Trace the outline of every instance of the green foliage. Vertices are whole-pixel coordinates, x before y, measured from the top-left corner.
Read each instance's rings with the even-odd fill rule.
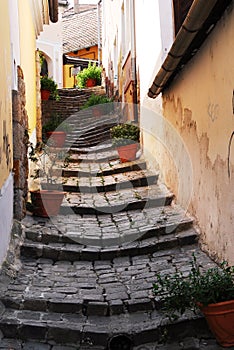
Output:
[[[187,308],[188,309],[195,310],[198,306],[198,302],[206,306],[209,304],[226,301],[234,299],[234,266],[229,267],[226,262],[223,262],[220,267],[211,268],[205,271],[202,268],[197,262],[195,255],[193,255],[193,259],[191,263],[191,268],[188,276],[184,276],[182,272],[178,271],[174,274],[157,274],[156,281],[153,286],[153,291],[158,300],[158,297],[163,304],[163,309],[170,318],[177,318],[179,314],[183,314]]]
[[[98,95],[92,94],[87,100],[83,106],[82,105],[81,109],[86,109],[92,106],[102,104],[111,103],[112,101],[113,100],[107,97],[108,96]]]
[[[134,142],[139,142],[139,139],[140,131],[139,127],[133,124],[129,123],[124,123],[126,124],[119,124],[111,128],[110,131],[113,145],[117,147],[120,146],[130,144]]]
[[[71,126],[65,121],[62,119],[61,115],[60,115],[56,113],[52,113],[50,116],[50,118],[47,123],[44,124],[42,129],[44,134],[45,133],[49,131],[53,131],[55,130],[57,131],[61,131],[68,132],[72,130]]]
[[[102,68],[95,65],[97,64],[89,62],[88,67],[83,69],[82,71],[77,74],[77,84],[79,88],[84,88],[86,87],[86,83],[89,78],[91,79],[95,79],[96,81],[96,85],[101,85],[101,76]]]
[[[56,176],[54,176],[53,169],[61,162],[63,162],[62,168],[68,165],[69,161],[69,156],[66,151],[62,150],[57,150],[56,148],[50,147],[46,144],[40,141],[35,147],[31,142],[29,145],[29,158],[32,162],[36,164],[36,168],[34,170],[34,174],[30,176],[34,179],[46,179],[46,184],[48,185],[57,181]],[[62,173],[62,169],[61,167],[61,175]]]
[[[41,86],[41,90],[46,90],[50,91],[51,95],[51,98],[55,100],[59,100],[60,99],[58,93],[58,88],[56,83],[53,79],[48,77],[49,76],[41,76],[40,79]]]

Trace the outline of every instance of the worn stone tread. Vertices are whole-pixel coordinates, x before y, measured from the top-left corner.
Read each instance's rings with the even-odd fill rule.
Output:
[[[16,278],[8,283],[6,290],[1,294],[1,300],[6,307],[18,310],[29,310],[45,312],[69,313],[74,312],[75,315],[86,316],[96,315],[109,317],[109,315],[121,314],[126,316],[139,311],[150,312],[157,309],[152,292],[152,287],[158,272],[173,273],[177,270],[186,273],[190,267],[191,256],[194,252],[198,260],[206,269],[214,265],[207,257],[205,253],[202,253],[196,245],[179,247],[156,252],[149,254],[134,256],[116,257],[111,260],[77,261],[72,262],[64,259],[55,262],[47,257],[34,259],[32,254],[29,258],[22,259],[22,267]]]
[[[103,215],[81,215],[77,214],[67,215],[59,215],[50,219],[44,219],[33,217],[25,222],[31,232],[31,236],[35,235],[41,238],[41,242],[63,242],[67,243],[67,238],[76,242],[88,245],[103,247],[119,246],[125,243],[132,242],[148,238],[158,238],[162,235],[174,234],[190,228],[193,222],[192,218],[186,214],[180,206],[167,206],[142,209]],[[43,227],[39,226],[43,221]]]
[[[118,159],[112,161],[97,163],[93,162],[89,163],[89,162],[85,163],[81,162],[81,163],[71,163],[63,170],[61,166],[53,170],[59,175],[63,175],[65,177],[69,177],[71,176],[76,177],[105,176],[122,173],[133,171],[142,170],[146,170],[146,162],[142,159],[138,159],[134,161],[123,163]]]
[[[173,324],[165,320],[159,312],[156,311],[145,313],[140,312],[135,314],[123,316],[124,315],[112,315],[107,318],[99,316],[92,316],[84,318],[78,314],[50,313],[45,313],[36,311],[32,313],[24,310],[17,310],[7,309],[0,319],[0,329],[6,337],[12,336],[19,339],[42,340],[63,344],[86,344],[96,346],[107,346],[109,339],[115,335],[120,334],[127,334],[130,338],[134,346],[138,346],[147,342],[156,342],[162,337],[163,329],[167,329],[168,339],[177,333],[177,338],[193,336],[202,331],[205,336],[211,336],[203,317],[199,315],[186,314]],[[184,330],[178,335],[178,330],[182,328]]]
[[[129,189],[124,189],[113,192],[113,191],[105,193],[80,193],[79,197],[76,193],[66,193],[60,210],[60,214],[70,214],[73,212],[77,214],[89,214],[98,215],[110,213],[115,213],[125,211],[141,209],[166,205],[170,205],[174,197],[174,196],[163,184],[131,188]]]
[[[69,151],[74,154],[80,153],[81,154],[85,154],[89,153],[90,154],[100,152],[100,153],[105,152],[108,150],[112,150],[113,148],[112,142],[108,140],[108,141],[102,143],[96,146],[86,147],[80,148],[80,149],[76,147],[77,148],[70,148]]]
[[[150,238],[139,241],[127,243],[123,242],[120,245],[120,240],[116,239],[111,239],[112,246],[108,246],[109,241],[104,239],[100,241],[90,238],[83,239],[79,237],[74,237],[74,235],[68,235],[63,239],[66,243],[52,242],[57,239],[53,236],[51,243],[45,243],[29,240],[25,240],[21,248],[21,254],[27,257],[31,256],[36,258],[40,257],[53,259],[54,261],[66,259],[70,261],[75,261],[82,260],[93,261],[97,259],[104,260],[117,257],[131,256],[129,257],[145,254],[149,254],[172,247],[181,247],[185,245],[194,244],[197,240],[197,232],[193,229],[189,229],[182,232],[170,234],[159,238]],[[27,235],[32,238],[31,231]],[[95,245],[93,246],[87,246],[88,243]],[[48,236],[45,240],[49,240]]]
[[[127,188],[143,186],[148,186],[157,182],[159,175],[151,172],[147,170],[139,170],[133,171],[104,176],[88,177],[56,177],[51,179],[58,182],[50,184],[50,189],[62,189],[67,192],[75,192],[92,193],[114,191]],[[42,180],[41,184],[43,188],[46,188],[46,184]]]

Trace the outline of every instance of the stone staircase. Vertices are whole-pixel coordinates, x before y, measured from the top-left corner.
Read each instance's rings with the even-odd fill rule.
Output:
[[[191,339],[200,346],[201,338],[213,340],[202,316],[188,313],[172,323],[165,317],[152,293],[152,288],[157,272],[173,272],[177,269],[184,272],[188,270],[192,254],[195,253],[199,262],[205,266],[212,266],[213,262],[199,248],[197,242],[197,233],[193,226],[193,219],[179,206],[175,204],[174,196],[159,180],[159,175],[147,170],[147,164],[139,151],[137,161],[121,163],[109,140],[109,134],[102,132],[109,125],[115,124],[119,118],[111,116],[98,120],[91,115],[78,114],[72,120],[76,127],[67,140],[70,157],[69,167],[55,169],[61,172],[61,183],[66,194],[58,216],[50,218],[33,217],[29,212],[23,223],[25,238],[21,248],[21,268],[16,277],[0,283],[1,297],[0,322],[0,349],[67,350],[84,349],[123,349],[186,349],[184,339]],[[167,342],[164,348],[159,344],[163,339]],[[220,349],[212,341],[213,349]]]
[[[60,99],[57,101],[54,100],[42,101],[41,108],[42,106],[42,111],[43,121],[47,121],[51,114],[56,113],[61,114],[65,120],[67,118],[74,113],[78,112],[83,105],[86,101],[92,94],[103,95],[106,93],[104,88],[100,86],[95,86],[97,87],[82,89],[59,89],[58,92]]]

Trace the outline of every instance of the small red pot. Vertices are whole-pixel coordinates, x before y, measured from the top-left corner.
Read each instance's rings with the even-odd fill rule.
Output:
[[[65,192],[57,191],[41,190],[39,191],[31,191],[31,198],[33,210],[33,214],[36,216],[45,217],[55,216],[58,215],[62,201],[64,197]]]
[[[59,148],[63,147],[65,142],[66,136],[66,132],[62,131],[52,131],[50,132],[46,132],[46,136],[48,141],[51,145],[52,147],[56,147]]]
[[[212,332],[215,336],[217,341],[221,346],[225,347],[229,347],[234,346],[234,299],[229,301],[221,302],[215,304],[211,304],[204,306],[198,302],[198,305],[203,313]]]
[[[138,148],[138,143],[133,143],[131,144],[118,147],[117,148],[118,153],[121,161],[122,163],[134,160],[136,159],[136,155]]]
[[[92,87],[96,86],[96,79],[88,78],[86,82],[86,87]]]
[[[48,90],[43,90],[45,89],[41,90],[41,99],[44,100],[48,100],[50,96],[50,91]]]

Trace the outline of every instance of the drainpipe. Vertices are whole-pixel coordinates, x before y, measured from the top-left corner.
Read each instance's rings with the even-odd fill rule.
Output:
[[[49,0],[49,14],[51,22],[56,23],[58,20],[58,0]]]
[[[138,122],[138,108],[137,101],[138,103],[137,92],[137,81],[136,62],[136,39],[135,20],[135,0],[130,0],[130,20],[131,40],[131,69],[132,73],[133,91],[133,106],[134,120],[137,124]]]
[[[101,4],[102,0],[99,0],[98,4],[97,5],[97,16],[98,32],[98,66],[100,66],[101,60],[101,22],[100,24],[101,20],[100,15],[101,8]]]
[[[79,0],[74,0],[74,11],[77,15],[79,12]]]
[[[202,27],[216,4],[219,0],[211,0],[207,1],[201,0],[194,0],[190,9],[183,23],[167,56],[155,78],[153,83],[149,90],[148,95],[151,98],[156,98],[161,92],[165,86],[167,82],[177,68],[180,62],[186,51],[199,31]]]

